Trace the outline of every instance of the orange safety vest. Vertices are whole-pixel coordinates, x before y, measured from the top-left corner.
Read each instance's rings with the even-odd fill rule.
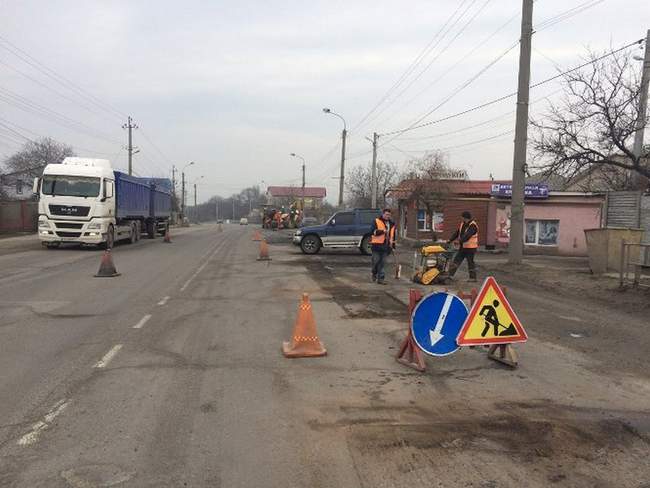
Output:
[[[380,235],[372,235],[371,240],[371,244],[381,245],[385,243],[386,233],[386,226],[383,220],[377,217],[376,224],[377,230],[382,230],[385,232]],[[395,226],[393,225],[390,229],[389,234],[390,232],[389,239],[389,244],[392,245],[395,240]]]
[[[472,220],[468,225],[468,229],[473,224],[476,228],[476,233],[469,238],[466,242],[462,243],[462,247],[466,249],[474,249],[478,248],[479,244],[479,240],[478,235],[479,230],[478,226],[476,222]],[[459,226],[458,232],[459,242],[462,236],[462,232],[463,222],[461,222]]]

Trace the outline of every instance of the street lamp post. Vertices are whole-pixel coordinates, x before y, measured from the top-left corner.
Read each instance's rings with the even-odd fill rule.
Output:
[[[204,176],[201,176],[194,180],[193,186],[194,184],[194,213],[195,213],[194,217],[197,222],[198,222],[198,218],[197,197],[197,184],[196,182],[204,178]]]
[[[186,202],[185,194],[186,196],[185,189],[185,168],[195,164],[193,161],[191,161],[183,167],[181,172],[182,174],[182,188],[181,209],[181,222],[183,222],[185,217],[185,200]]]
[[[290,153],[291,156],[298,158],[302,160],[302,190],[301,207],[301,211],[304,215],[305,197],[305,160],[302,156],[298,155],[295,153]]]
[[[333,115],[339,117],[343,122],[342,140],[341,163],[339,185],[339,196],[338,203],[339,207],[342,207],[343,203],[344,179],[345,167],[345,153],[346,147],[347,125],[345,120],[342,116],[328,108],[323,108],[324,113]]]

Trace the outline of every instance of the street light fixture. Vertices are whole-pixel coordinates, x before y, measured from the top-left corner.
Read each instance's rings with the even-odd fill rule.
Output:
[[[305,160],[302,156],[298,155],[295,153],[290,153],[291,156],[302,160],[302,190],[301,207],[301,211],[304,215],[305,195]]]
[[[329,108],[323,108],[323,113],[333,115],[339,118],[343,121],[342,141],[341,162],[341,166],[339,184],[339,196],[338,203],[339,207],[342,207],[343,203],[344,177],[345,171],[345,153],[346,145],[347,125],[345,119],[339,114],[333,111]]]

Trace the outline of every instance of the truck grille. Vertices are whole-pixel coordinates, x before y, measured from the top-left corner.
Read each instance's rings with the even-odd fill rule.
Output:
[[[57,236],[62,237],[80,237],[81,233],[79,232],[72,232],[56,231]]]
[[[86,206],[64,205],[54,205],[50,204],[49,209],[52,215],[80,216],[87,216],[89,212],[90,208]]]
[[[60,222],[59,222],[55,222],[55,226],[58,228],[79,229],[83,228],[83,223]]]

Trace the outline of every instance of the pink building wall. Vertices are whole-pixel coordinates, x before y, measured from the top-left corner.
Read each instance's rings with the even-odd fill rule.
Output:
[[[584,198],[553,198],[541,202],[527,201],[525,205],[524,218],[532,220],[559,220],[557,246],[549,246],[525,244],[526,253],[534,253],[555,254],[573,256],[587,256],[587,250],[586,241],[584,233],[585,229],[599,228],[601,224],[601,217],[602,199],[598,197]],[[497,246],[506,246],[509,240],[510,222],[510,205],[506,203],[505,208],[497,208],[494,224]]]

